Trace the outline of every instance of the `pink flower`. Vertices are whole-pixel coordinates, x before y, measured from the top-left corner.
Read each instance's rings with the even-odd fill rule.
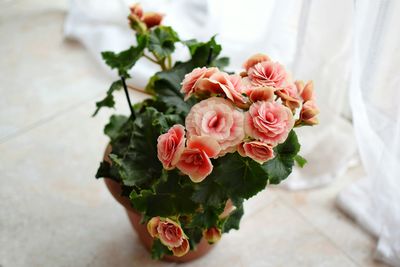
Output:
[[[147,12],[143,14],[142,21],[146,24],[147,28],[152,28],[152,27],[160,25],[163,18],[163,15],[159,13],[153,12]]]
[[[193,182],[197,183],[202,181],[212,172],[213,168],[210,158],[216,157],[220,151],[220,147],[218,143],[214,139],[207,136],[192,136],[188,141],[187,148],[183,152],[177,165],[178,169],[183,173],[189,176],[189,177]]]
[[[300,119],[302,120],[303,124],[310,125],[314,125],[318,124],[317,114],[318,115],[319,114],[319,110],[314,100],[308,100],[303,104],[302,109],[300,113]]]
[[[201,68],[196,68],[192,70],[192,72],[185,75],[184,79],[181,84],[182,85],[181,92],[185,95],[184,100],[186,101],[193,94],[197,92],[198,92],[198,81],[203,78],[208,78],[213,74],[219,71],[218,68],[212,67],[214,68],[208,68],[205,67]]]
[[[270,59],[267,55],[261,54],[256,54],[247,59],[246,61],[243,65],[243,69],[244,67],[246,71],[247,71],[252,67],[258,63],[266,61],[269,61]]]
[[[164,221],[160,221],[157,227],[157,230],[160,241],[166,246],[170,248],[179,247],[183,244],[184,234],[182,229],[179,224],[167,218]]]
[[[291,110],[279,103],[273,102],[260,101],[251,105],[249,111],[245,115],[245,131],[249,136],[267,143],[273,146],[280,143],[284,142],[287,137],[289,132],[294,127],[294,119]]]
[[[150,235],[154,238],[159,238],[162,243],[169,248],[173,252],[174,256],[180,257],[184,255],[188,252],[190,247],[187,238],[180,225],[174,221],[168,218],[162,220],[159,216],[151,218],[147,225],[147,229]]]
[[[305,86],[303,81],[296,81],[295,84],[300,95],[304,102],[315,99],[314,88],[314,86],[313,81],[308,81]]]
[[[274,90],[276,90],[272,87],[258,87],[254,88],[250,88],[246,90],[246,93],[251,101],[251,102],[264,101],[273,101],[274,99]]]
[[[190,248],[189,243],[187,239],[183,239],[182,244],[178,247],[173,247],[172,249],[173,255],[177,257],[181,257],[185,255],[189,250]]]
[[[147,229],[149,233],[153,238],[158,237],[158,233],[157,229],[160,222],[160,217],[156,216],[158,217],[152,217],[154,218],[150,219],[147,225]]]
[[[216,227],[213,227],[203,230],[203,236],[208,243],[211,244],[218,242],[221,238],[221,230]]]
[[[288,74],[282,65],[276,62],[270,61],[265,61],[256,64],[248,70],[248,76],[253,86],[270,86],[276,88],[284,87],[285,83],[290,78]]]
[[[168,130],[168,132],[159,136],[157,142],[158,140],[157,147],[157,152],[158,158],[161,162],[164,168],[168,170],[173,169],[178,161],[184,149],[185,143],[185,131],[183,125],[176,124]]]
[[[141,17],[142,19],[143,14],[143,10],[140,4],[138,3],[136,3],[132,5],[131,4],[130,9],[131,15],[136,16],[140,19]]]
[[[246,156],[261,164],[262,164],[271,159],[274,157],[274,152],[272,146],[262,142],[258,141],[250,141],[239,145],[238,150],[239,154],[244,157]]]
[[[296,109],[296,108],[300,107],[302,100],[298,91],[298,89],[296,85],[291,83],[285,87],[276,91],[276,93],[281,99],[283,104],[292,110]]]
[[[188,137],[199,136],[209,136],[217,141],[221,148],[220,156],[228,152],[233,152],[236,146],[241,142],[244,137],[244,133],[243,122],[244,118],[243,113],[235,109],[235,108],[231,102],[225,99],[217,97],[211,97],[200,102],[193,106],[186,118],[186,125]]]
[[[214,73],[208,78],[204,78],[200,79],[198,83],[198,87],[199,91],[203,92],[207,92],[212,95],[220,94],[227,97],[227,98],[235,103],[242,105],[246,103],[245,99],[242,94],[242,90],[241,77],[238,75],[228,75],[227,73],[218,71]]]

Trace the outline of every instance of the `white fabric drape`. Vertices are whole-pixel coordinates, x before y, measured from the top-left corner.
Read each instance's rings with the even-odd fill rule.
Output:
[[[338,199],[339,205],[379,239],[377,256],[395,266],[399,266],[400,258],[400,181],[400,134],[400,105],[395,102],[399,97],[400,57],[396,50],[400,48],[398,29],[400,19],[394,15],[400,12],[399,2],[394,1],[302,0],[221,0],[217,1],[191,0],[140,1],[146,10],[157,11],[166,14],[164,24],[173,26],[180,34],[181,39],[197,38],[204,41],[215,34],[223,47],[223,54],[231,57],[231,70],[240,70],[241,63],[252,54],[261,52],[282,63],[292,72],[295,79],[314,80],[318,102],[321,110],[320,118],[321,124],[313,129],[303,128],[298,130],[302,145],[301,153],[309,162],[304,169],[295,169],[291,177],[281,185],[290,189],[301,189],[315,187],[327,184],[345,171],[355,158],[357,147],[368,177],[341,194]],[[81,1],[71,0],[70,10],[65,23],[65,37],[80,40],[110,75],[115,75],[106,68],[100,57],[100,52],[106,50],[120,51],[126,48],[134,42],[134,37],[127,24],[128,6],[131,2],[127,0],[110,1],[92,0]],[[158,69],[142,59],[133,70],[131,83],[137,86],[144,86],[148,77]],[[178,50],[176,58],[183,59],[188,55],[184,49]]]
[[[352,74],[350,90],[350,100],[356,137],[361,158],[366,171],[367,177],[348,188],[339,195],[338,202],[341,207],[367,230],[378,238],[378,243],[376,257],[394,266],[400,266],[400,106],[398,102],[400,95],[400,38],[397,25],[400,25],[399,10],[400,12],[400,1],[357,1],[355,14]]]

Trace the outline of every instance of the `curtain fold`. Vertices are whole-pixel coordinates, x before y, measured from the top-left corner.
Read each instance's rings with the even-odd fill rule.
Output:
[[[353,45],[353,59],[349,101],[351,105],[355,132],[360,156],[366,172],[366,177],[343,191],[338,197],[338,203],[342,209],[355,219],[358,223],[379,239],[375,257],[393,266],[400,266],[400,106],[398,102],[400,95],[400,56],[398,52],[400,48],[400,37],[396,25],[400,25],[399,11],[400,5],[398,1],[365,1],[356,1],[354,28],[355,34]]]

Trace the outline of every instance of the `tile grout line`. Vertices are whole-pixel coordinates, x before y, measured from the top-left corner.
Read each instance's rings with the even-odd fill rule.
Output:
[[[15,132],[7,135],[1,138],[0,139],[0,145],[5,143],[13,139],[31,131],[32,130],[37,128],[47,123],[52,121],[56,118],[65,114],[89,102],[94,100],[100,96],[100,95],[105,93],[103,92],[102,92],[86,99],[85,99],[58,111],[49,116],[40,119],[28,125],[21,128]]]
[[[284,199],[279,196],[278,196],[282,201],[282,203],[293,211],[297,214],[305,221],[309,224],[320,234],[324,237],[336,248],[340,251],[352,262],[357,266],[362,267],[362,265],[361,265],[357,262],[345,251],[328,236],[324,233],[311,221],[298,210],[289,203]]]

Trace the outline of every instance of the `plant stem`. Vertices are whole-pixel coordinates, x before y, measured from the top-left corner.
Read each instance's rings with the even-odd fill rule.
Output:
[[[143,56],[149,60],[154,63],[158,64],[160,63],[156,60],[147,55],[144,54]]]
[[[135,115],[132,105],[129,95],[129,94],[126,83],[125,79],[126,78],[122,76],[120,77],[123,85],[124,90],[128,103],[130,109],[131,115],[132,120],[135,120]]]
[[[172,59],[170,54],[167,58],[168,62],[168,69],[171,69],[172,67]]]

